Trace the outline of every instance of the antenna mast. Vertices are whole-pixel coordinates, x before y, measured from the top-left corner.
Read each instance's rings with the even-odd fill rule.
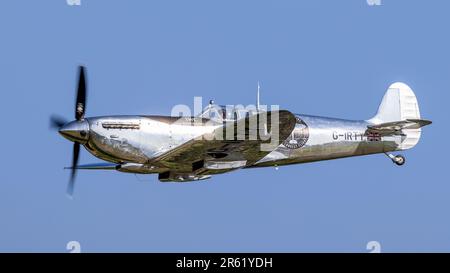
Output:
[[[256,108],[259,113],[260,105],[260,84],[258,80],[257,85],[257,95]]]

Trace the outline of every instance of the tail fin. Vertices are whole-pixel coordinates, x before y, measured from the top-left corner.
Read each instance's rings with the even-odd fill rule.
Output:
[[[396,82],[389,87],[384,96],[376,114],[373,118],[367,121],[373,124],[379,124],[410,120],[421,120],[417,99],[414,93],[410,87],[404,83]],[[407,129],[400,129],[403,136],[398,148],[398,149],[403,150],[414,147],[419,141],[421,134],[421,128]]]
[[[379,107],[376,115],[370,121],[376,124],[381,123],[405,120],[408,119],[420,119],[420,113],[418,103],[415,95],[409,86],[400,82],[398,82],[391,85],[386,92]]]

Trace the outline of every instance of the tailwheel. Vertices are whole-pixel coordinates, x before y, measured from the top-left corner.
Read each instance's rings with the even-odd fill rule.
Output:
[[[386,154],[393,162],[394,163],[399,166],[401,166],[405,164],[406,160],[404,156],[400,155],[395,155],[395,156],[391,154],[387,154],[386,152]]]
[[[393,160],[395,164],[397,164],[399,166],[403,165],[404,163],[405,165],[406,160],[404,156],[400,155],[396,155],[398,156],[395,156]]]

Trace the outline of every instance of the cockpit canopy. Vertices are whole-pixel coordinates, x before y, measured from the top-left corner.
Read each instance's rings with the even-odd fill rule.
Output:
[[[245,107],[241,105],[229,105],[225,106],[223,105],[209,104],[203,111],[199,116],[200,117],[210,119],[219,122],[235,121],[244,118],[249,115],[255,114],[257,112],[255,107],[253,108]]]

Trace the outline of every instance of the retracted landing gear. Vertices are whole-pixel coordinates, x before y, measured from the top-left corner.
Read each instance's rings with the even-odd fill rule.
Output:
[[[406,161],[405,157],[401,155],[395,155],[395,156],[391,154],[387,153],[385,153],[393,162],[394,163],[399,166],[404,165]]]

